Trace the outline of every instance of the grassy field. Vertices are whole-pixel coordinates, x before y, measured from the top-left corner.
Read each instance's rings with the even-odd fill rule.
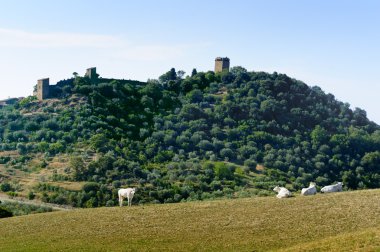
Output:
[[[380,251],[380,190],[369,190],[303,197],[296,197],[281,200],[274,197],[224,200],[158,205],[88,209],[23,216],[0,220],[0,251]]]

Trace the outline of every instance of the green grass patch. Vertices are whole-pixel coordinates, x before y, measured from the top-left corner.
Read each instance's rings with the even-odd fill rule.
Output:
[[[14,217],[0,220],[0,251],[165,251],[350,251],[372,251],[380,248],[380,190],[368,190],[304,197],[299,196],[287,199],[278,199],[274,197],[259,197],[239,199],[141,206],[88,209]]]

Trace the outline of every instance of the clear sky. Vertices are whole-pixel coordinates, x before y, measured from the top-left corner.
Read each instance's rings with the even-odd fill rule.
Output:
[[[194,0],[188,1],[158,0],[66,0],[62,1],[42,0],[0,0],[0,99],[30,95],[38,78],[50,77],[52,83],[71,77],[74,71],[83,76],[86,68],[96,66],[101,76],[145,81],[149,78],[156,78],[173,67],[191,74],[192,67],[200,71],[213,70],[214,58],[218,56],[230,57],[232,66],[243,66],[249,70],[285,73],[312,86],[319,85],[325,92],[334,94],[337,99],[350,103],[352,108],[359,107],[366,110],[369,118],[380,124],[380,81],[377,75],[380,69],[380,0],[320,0],[316,1],[296,0]]]

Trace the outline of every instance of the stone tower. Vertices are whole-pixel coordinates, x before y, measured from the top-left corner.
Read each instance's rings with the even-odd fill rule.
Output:
[[[230,59],[226,57],[217,57],[215,60],[215,70],[214,72],[216,73],[225,71],[229,71],[230,63]]]
[[[40,101],[45,99],[49,97],[50,93],[49,78],[46,78],[38,80],[37,87],[37,97]]]
[[[97,80],[98,76],[96,72],[96,67],[91,67],[93,68],[88,68],[86,71],[85,77],[86,76],[87,78],[88,76],[90,80],[93,81]]]

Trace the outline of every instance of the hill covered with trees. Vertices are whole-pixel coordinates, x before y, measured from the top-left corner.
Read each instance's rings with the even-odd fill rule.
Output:
[[[347,189],[380,188],[380,127],[367,119],[365,110],[350,108],[349,104],[338,101],[332,94],[326,94],[318,87],[311,87],[302,82],[279,73],[249,72],[241,67],[234,67],[228,72],[218,73],[193,71],[191,75],[184,77],[184,72],[172,69],[155,80],[149,80],[145,83],[130,81],[108,79],[105,83],[93,83],[86,77],[76,76],[72,79],[63,81],[58,88],[56,98],[38,102],[34,97],[29,97],[0,109],[0,190],[13,194],[23,194],[29,197],[38,197],[47,202],[84,207],[92,207],[116,204],[116,193],[118,188],[128,186],[139,187],[135,199],[141,203],[154,203],[174,202],[222,197],[243,197],[253,195],[268,195],[274,185],[286,185],[293,190],[298,190],[314,180],[319,186],[342,180]],[[70,183],[80,185],[76,187],[63,186]]]

